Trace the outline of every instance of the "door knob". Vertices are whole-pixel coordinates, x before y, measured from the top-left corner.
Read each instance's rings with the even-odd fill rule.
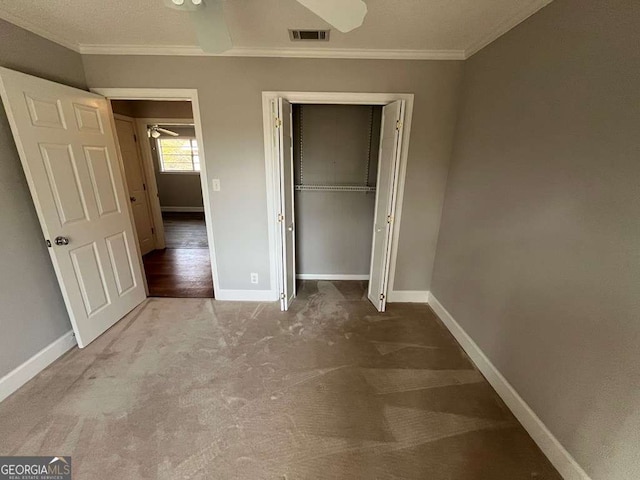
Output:
[[[54,239],[54,243],[59,246],[69,245],[69,238],[61,236],[59,236]]]
[[[132,196],[130,196],[130,200],[131,202],[135,202],[136,201],[136,197]]]

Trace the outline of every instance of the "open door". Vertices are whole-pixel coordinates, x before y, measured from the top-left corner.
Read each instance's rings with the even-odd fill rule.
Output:
[[[372,252],[368,298],[380,312],[385,312],[391,250],[392,228],[393,223],[398,179],[398,168],[400,159],[402,126],[404,111],[404,101],[396,101],[383,107],[377,182]]]
[[[295,252],[295,226],[294,193],[292,113],[291,103],[281,98],[278,101],[278,113],[276,122],[278,145],[278,153],[281,183],[280,188],[280,211],[278,217],[279,222],[282,252],[283,277],[281,281],[282,288],[281,295],[281,309],[286,312],[296,295]]]
[[[155,242],[152,217],[148,200],[148,192],[141,155],[135,130],[135,120],[116,114],[115,119],[116,131],[123,163],[127,186],[141,254],[145,255],[155,249]]]
[[[86,346],[144,300],[146,296],[128,204],[118,158],[106,99],[100,96],[0,67],[0,91],[37,213],[79,346]]]

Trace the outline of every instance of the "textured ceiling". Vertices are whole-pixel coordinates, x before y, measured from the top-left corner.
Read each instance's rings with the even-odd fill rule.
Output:
[[[314,44],[292,43],[288,35],[288,28],[327,28],[327,24],[294,0],[226,0],[225,11],[235,47],[270,49],[313,48],[381,50],[442,51],[470,52],[482,46],[547,4],[551,0],[366,0],[369,12],[362,27],[347,34],[332,30],[330,42]],[[165,7],[161,0],[3,0],[0,4],[0,16],[27,29],[82,51],[84,46],[196,46],[197,42],[189,21],[188,14]]]

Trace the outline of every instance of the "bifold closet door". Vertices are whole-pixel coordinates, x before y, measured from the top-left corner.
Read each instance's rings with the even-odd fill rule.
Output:
[[[278,101],[278,145],[280,176],[280,213],[279,217],[283,271],[281,299],[281,309],[286,312],[296,295],[295,248],[295,226],[294,191],[292,113],[292,108],[289,102],[281,98]]]
[[[128,199],[120,167],[106,99],[94,94],[0,67],[0,91],[26,177],[61,290],[79,346],[86,346],[144,300],[146,296]]]
[[[398,169],[400,157],[401,144],[402,122],[404,114],[404,101],[397,101],[383,107],[377,183],[373,239],[368,297],[375,307],[381,312],[385,311],[388,283],[393,219],[398,179]]]

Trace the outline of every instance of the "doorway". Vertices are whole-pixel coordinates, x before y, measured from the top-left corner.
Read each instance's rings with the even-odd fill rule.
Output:
[[[378,311],[385,311],[388,292],[393,285],[413,100],[411,94],[368,94],[285,92],[263,92],[263,103],[268,196],[270,201],[269,209],[272,270],[275,283],[279,289],[282,310],[287,310],[296,295],[296,279],[368,281],[368,298]]]
[[[0,67],[0,93],[42,230],[44,242],[47,246],[78,346],[85,347],[145,300],[149,292],[143,271],[142,248],[148,248],[148,238],[138,239],[132,204],[139,204],[123,175],[125,170],[115,130],[116,124],[110,100],[151,100],[190,101],[192,108],[192,122],[199,151],[200,173],[209,256],[215,292],[219,290],[211,218],[197,90],[189,89],[93,89],[89,92]],[[156,243],[164,245],[163,222],[154,218],[161,215],[157,194],[152,172],[144,171],[143,191],[147,191],[146,203],[140,203],[143,213],[145,207],[151,209]],[[138,136],[134,133],[134,145],[146,133]]]
[[[191,101],[129,100],[112,100],[111,105],[127,183],[149,296],[156,297],[190,298],[213,297],[213,283],[200,174],[201,170],[200,153]]]

